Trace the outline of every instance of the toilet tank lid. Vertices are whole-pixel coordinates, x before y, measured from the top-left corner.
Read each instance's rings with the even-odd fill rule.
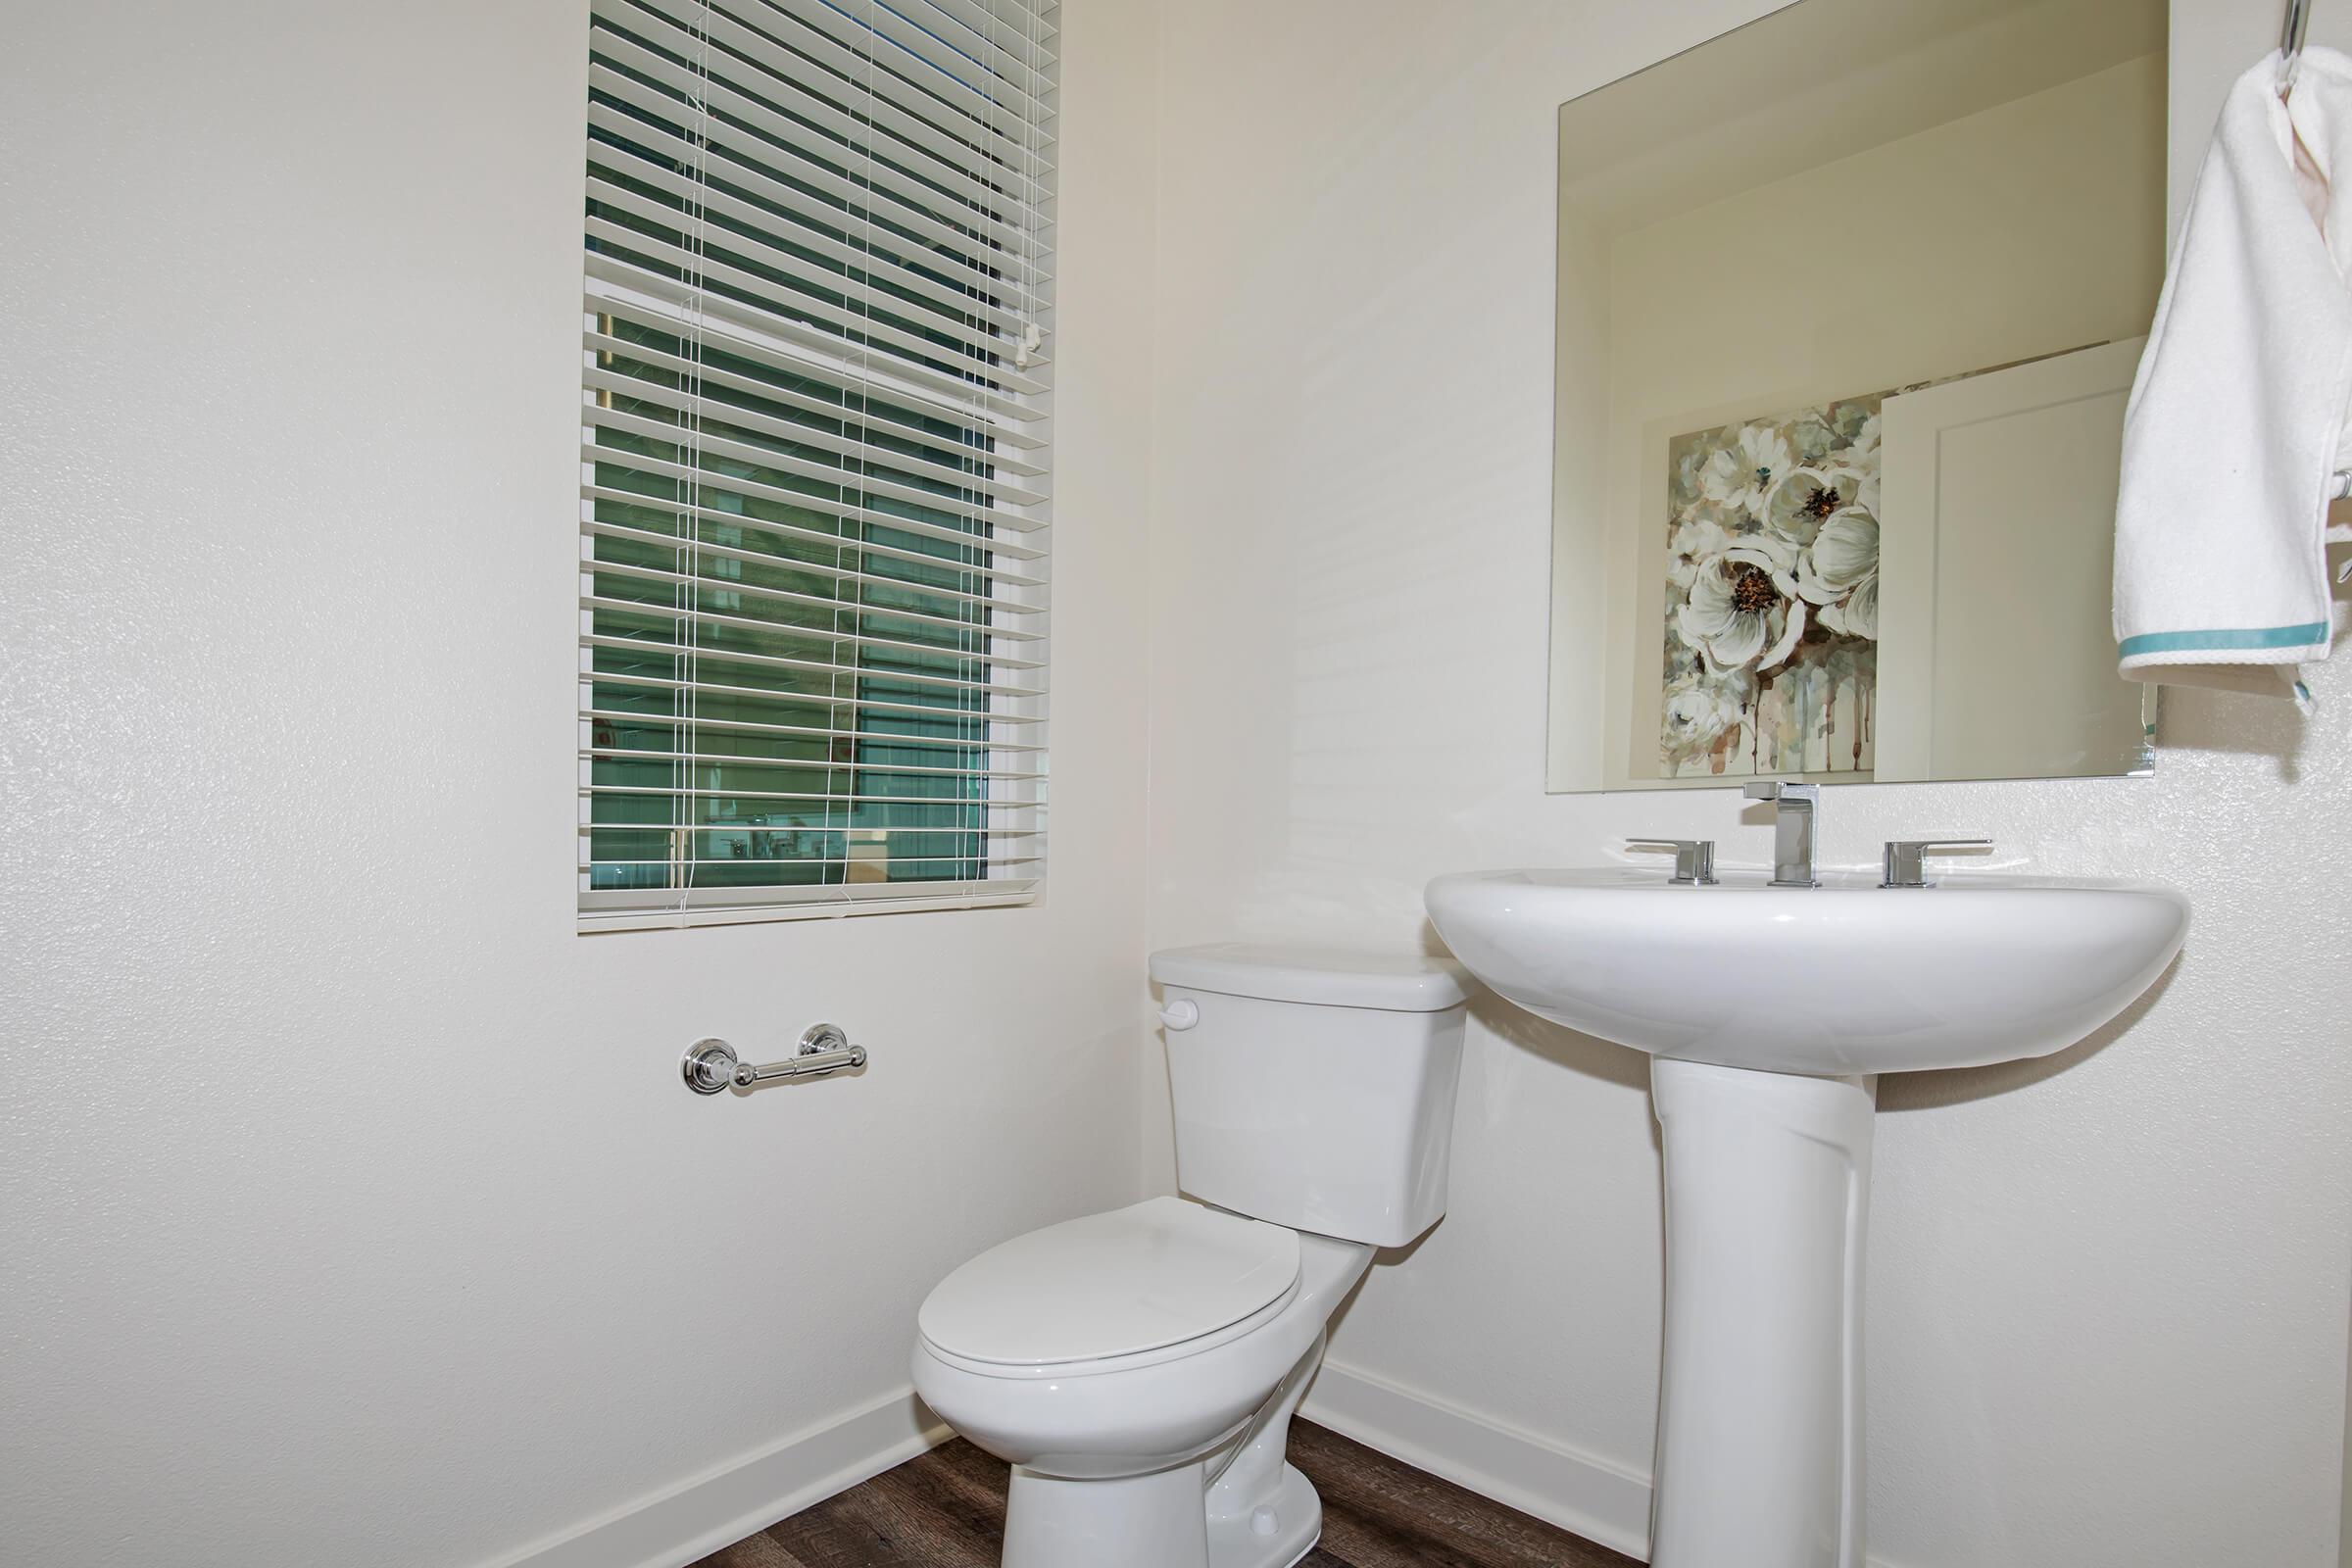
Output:
[[[1449,959],[1420,956],[1390,956],[1298,946],[1227,943],[1159,951],[1150,957],[1150,976],[1162,984],[1252,999],[1406,1011],[1438,1011],[1466,1002],[1468,994],[1462,969]]]

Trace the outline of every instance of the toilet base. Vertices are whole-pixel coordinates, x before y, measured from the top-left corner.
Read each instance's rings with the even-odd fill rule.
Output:
[[[1320,1538],[1323,1512],[1320,1498],[1307,1479],[1295,1466],[1284,1464],[1274,1497],[1249,1514],[1207,1519],[1208,1568],[1291,1568],[1312,1551]],[[1265,1508],[1272,1511],[1271,1528],[1260,1534],[1256,1524],[1257,1514]]]
[[[1003,1562],[1005,1568],[1291,1568],[1313,1549],[1321,1534],[1322,1504],[1310,1482],[1286,1462],[1271,1493],[1246,1511],[1220,1516],[1207,1512],[1203,1466],[1198,1461],[1147,1476],[1110,1480],[1066,1481],[1017,1467],[1013,1470]]]

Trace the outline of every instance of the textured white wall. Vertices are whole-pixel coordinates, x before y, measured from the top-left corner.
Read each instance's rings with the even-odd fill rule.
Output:
[[[1597,0],[1484,0],[1438,10],[1407,0],[1194,0],[1166,11],[1162,148],[1157,459],[1153,481],[1152,943],[1246,934],[1418,946],[1424,879],[1456,868],[1593,860],[1626,833],[1712,836],[1751,862],[1766,853],[1765,829],[1728,792],[1546,799],[1543,781],[1551,384],[1553,113],[1560,102],[1770,8],[1759,0],[1637,7]],[[2179,968],[2115,1028],[2048,1062],[1887,1083],[1880,1131],[1870,1333],[1873,1555],[1924,1568],[2333,1561],[2344,1374],[2352,1056],[2344,825],[2352,800],[2352,671],[2328,670],[2317,723],[2238,701],[2176,697],[2157,780],[1838,789],[1824,807],[1828,855],[1857,864],[1898,832],[1983,828],[2018,862],[2060,873],[2157,873],[2190,893],[2198,920]],[[1333,1358],[1644,1474],[1652,1441],[1660,1283],[1658,1174],[1642,1060],[1494,1004],[1479,1010],[1462,1084],[1450,1216],[1403,1263],[1377,1271],[1336,1337]],[[2225,82],[2275,39],[2276,7],[2182,0],[2175,57],[2176,157],[2195,157]],[[1163,1112],[1147,1102],[1148,1176],[1167,1181]]]
[[[1166,1178],[1164,1108],[1131,1090],[1145,947],[1243,933],[1416,945],[1422,880],[1459,866],[1589,859],[1624,832],[1702,832],[1762,851],[1724,794],[1571,799],[1542,795],[1554,106],[1765,8],[1764,1],[1182,4],[1156,43],[1148,0],[1067,7],[1054,889],[1043,909],[583,939],[570,935],[572,373],[583,9],[575,0],[363,6],[55,6],[11,19],[0,159],[0,1555],[40,1563],[476,1564],[904,1387],[905,1335],[920,1294],[976,1246],[1128,1195]],[[2346,1301],[2345,808],[2352,675],[2328,671],[2321,724],[2191,696],[2173,703],[2158,781],[1839,791],[1826,826],[1847,859],[1898,830],[1984,826],[2038,866],[2170,874],[2200,908],[2180,969],[2123,1028],[2052,1063],[1888,1086],[1874,1260],[1874,1528],[1880,1555],[1917,1566],[2325,1561],[2333,1533]],[[1658,1307],[1656,1170],[1640,1061],[1494,1007],[1473,1032],[1449,1218],[1409,1260],[1375,1277],[1339,1337],[1338,1357],[1637,1470],[1647,1468]],[[675,1087],[676,1050],[709,1031],[764,1049],[827,1014],[877,1048],[867,1076],[710,1103]],[[2268,43],[2273,8],[2182,0],[2175,46],[2176,152],[2201,139],[2227,76]],[[1141,831],[1146,689],[1153,721],[1149,874]],[[1169,122],[1153,220],[1153,96]],[[754,1331],[738,1356],[679,1330]]]
[[[1142,501],[1149,361],[1150,9],[1090,0],[1068,26],[1052,891],[1044,907],[582,938],[572,934],[576,338],[586,9],[582,1],[125,4],[13,7],[0,71],[0,1558],[27,1564],[478,1564],[905,1388],[913,1309],[937,1278],[982,1244],[1134,1196],[1134,1047],[1142,1026]],[[707,1102],[682,1090],[677,1053],[705,1033],[770,1056],[820,1016],[875,1049],[864,1076]]]

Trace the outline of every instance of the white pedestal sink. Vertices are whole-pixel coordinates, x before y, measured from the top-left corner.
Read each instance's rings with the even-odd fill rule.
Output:
[[[2050,1054],[2086,1036],[2139,995],[2175,956],[2188,926],[2186,901],[2163,886],[1950,875],[1931,889],[1887,889],[1832,871],[1818,889],[1770,888],[1763,873],[1727,872],[1717,886],[1668,886],[1659,871],[1526,870],[1442,876],[1427,889],[1427,909],[1449,949],[1493,991],[1542,1016],[1652,1055],[1653,1103],[1663,1131],[1668,1284],[1651,1555],[1653,1568],[1863,1568],[1861,1298],[1876,1082],[1880,1072],[1959,1067]]]

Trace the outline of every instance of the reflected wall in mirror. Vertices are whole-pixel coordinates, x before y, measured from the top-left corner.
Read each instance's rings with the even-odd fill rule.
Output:
[[[1565,105],[1559,120],[1559,267],[1549,782],[1552,791],[1694,787],[1761,775],[1838,782],[2129,774],[2150,766],[2154,689],[2118,676],[2108,592],[2123,411],[2164,272],[2165,0],[1801,0],[1747,26]]]

